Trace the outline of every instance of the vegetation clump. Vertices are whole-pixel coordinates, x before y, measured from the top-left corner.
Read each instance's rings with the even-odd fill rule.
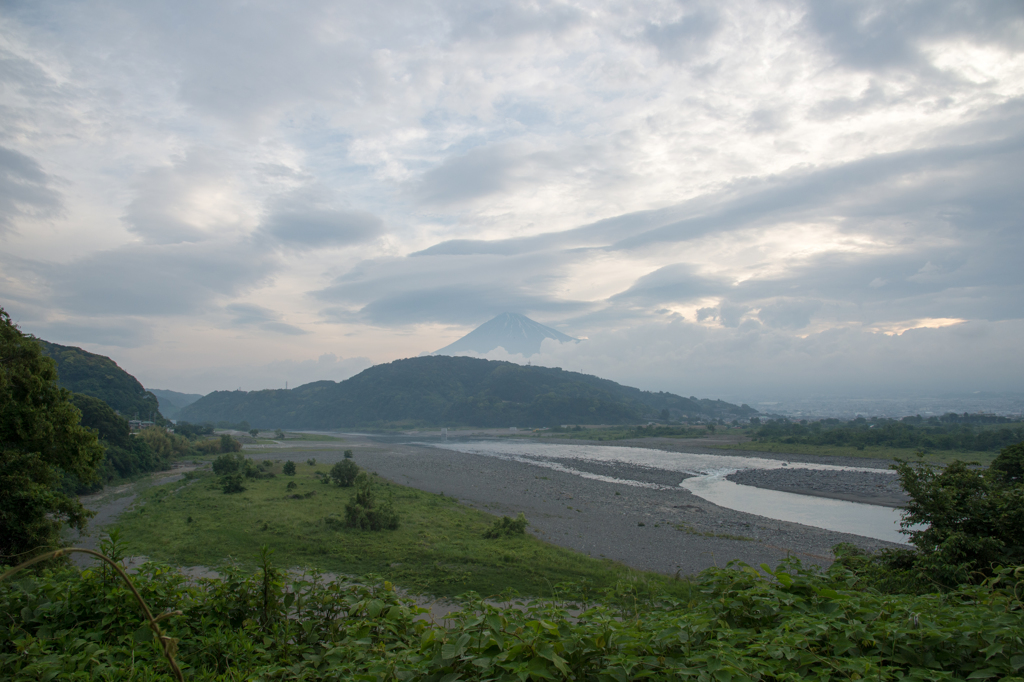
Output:
[[[296,464],[292,461],[286,461],[283,466],[282,471],[284,475],[292,476],[296,475]]]
[[[524,535],[528,522],[524,514],[521,511],[515,519],[505,516],[495,521],[492,527],[486,530],[482,536],[486,539],[495,539],[505,537],[512,537],[518,535]]]
[[[338,486],[343,487],[349,487],[353,485],[360,471],[359,467],[349,458],[335,464],[331,469],[328,475],[328,479]]]
[[[399,516],[393,505],[390,496],[378,507],[373,483],[369,475],[364,471],[360,471],[354,480],[354,484],[356,489],[353,497],[345,506],[345,523],[347,527],[373,531],[388,530],[397,530],[399,526]]]
[[[9,557],[38,552],[40,548],[53,548],[59,544],[61,526],[66,524],[81,531],[91,515],[71,493],[62,489],[63,477],[72,474],[79,483],[88,484],[95,480],[105,453],[96,432],[80,425],[81,411],[72,403],[70,391],[58,386],[55,362],[44,356],[35,340],[21,332],[4,310],[0,307],[0,554]]]
[[[318,575],[290,576],[273,565],[266,547],[253,574],[228,566],[223,578],[195,580],[164,565],[147,562],[130,579],[147,612],[160,615],[147,620],[126,585],[103,570],[45,572],[33,579],[0,583],[0,668],[11,681],[109,678],[163,679],[181,669],[195,682],[229,679],[578,680],[850,680],[1020,679],[1024,570],[1004,570],[982,584],[963,586],[950,595],[884,595],[861,577],[838,564],[826,571],[802,567],[795,559],[760,571],[742,564],[706,571],[696,578],[687,597],[674,598],[648,590],[642,581],[628,579],[596,592],[580,584],[555,584],[553,600],[521,602],[516,608],[500,608],[472,594],[463,598],[461,611],[446,616],[447,628],[417,617],[426,611],[398,594],[389,582],[340,579],[326,584]]]
[[[768,420],[758,426],[753,435],[757,441],[790,444],[802,444],[822,446],[889,447],[930,450],[994,451],[1020,441],[1024,436],[1024,426],[1005,417],[949,413],[940,417],[907,416],[901,419],[867,418],[861,417],[845,422],[833,418],[809,422],[796,422],[786,419]]]

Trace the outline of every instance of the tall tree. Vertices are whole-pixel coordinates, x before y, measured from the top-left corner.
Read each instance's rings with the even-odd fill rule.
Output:
[[[11,320],[7,312],[0,307],[0,556],[0,563],[13,563],[36,552],[59,544],[61,527],[65,524],[82,530],[91,514],[75,499],[60,491],[64,474],[73,474],[82,482],[92,481],[103,458],[103,450],[95,433],[80,425],[81,413],[71,402],[71,393],[57,386],[57,371],[54,361],[44,356],[35,340],[24,335]]]

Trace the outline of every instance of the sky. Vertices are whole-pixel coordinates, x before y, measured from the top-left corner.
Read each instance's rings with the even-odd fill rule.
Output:
[[[531,362],[596,374],[645,389],[722,398],[1023,390],[1024,367],[1024,5],[1019,0],[619,2],[139,2],[55,1],[0,3],[0,303],[26,333],[110,356],[149,387],[191,392],[290,387],[318,379],[341,380],[372,365],[440,349],[501,312],[518,312],[586,341],[545,347]]]

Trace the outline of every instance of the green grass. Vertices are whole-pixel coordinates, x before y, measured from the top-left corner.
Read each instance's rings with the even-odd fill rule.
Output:
[[[709,448],[739,450],[772,453],[881,459],[894,459],[898,457],[912,461],[917,459],[916,450],[911,448],[899,448],[883,446],[866,446],[862,449],[852,446],[841,446],[798,444],[788,444],[773,442],[752,442],[734,443],[718,445],[708,445]],[[959,451],[943,451],[927,451],[924,460],[935,463],[946,464],[954,460],[975,461],[988,466],[998,455],[997,452]]]
[[[398,531],[366,531],[344,528],[344,506],[355,490],[321,484],[313,475],[315,471],[327,472],[329,466],[300,463],[297,476],[280,476],[280,465],[275,465],[276,478],[245,480],[246,492],[225,495],[211,472],[199,473],[192,481],[145,490],[135,508],[122,516],[118,524],[131,552],[178,565],[220,566],[232,559],[253,567],[261,545],[268,544],[275,552],[275,561],[281,566],[305,566],[348,575],[376,574],[414,592],[451,596],[472,590],[486,596],[513,589],[526,596],[550,596],[554,583],[586,581],[595,587],[608,587],[636,572],[608,560],[600,560],[543,542],[530,535],[484,540],[483,533],[497,517],[460,505],[456,500],[379,480],[378,499],[391,495],[402,521]],[[645,574],[645,579],[661,584],[669,592],[685,587],[678,581],[656,574]],[[285,489],[290,481],[297,483],[293,490]]]

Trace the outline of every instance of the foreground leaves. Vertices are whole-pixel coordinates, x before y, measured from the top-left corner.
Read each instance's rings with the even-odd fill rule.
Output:
[[[1024,669],[1024,621],[1020,596],[1024,587],[1024,570],[999,572],[996,579],[950,593],[918,596],[882,595],[840,566],[823,573],[790,562],[776,571],[739,566],[701,573],[690,600],[647,598],[627,583],[601,594],[596,604],[575,599],[573,585],[557,586],[557,600],[496,605],[470,595],[461,611],[440,627],[386,582],[327,582],[315,574],[291,577],[268,566],[253,576],[230,570],[222,579],[193,581],[163,565],[145,564],[136,576],[137,587],[155,613],[182,610],[161,623],[169,635],[179,640],[177,659],[189,679],[357,680],[588,680],[691,679],[700,681],[837,679],[908,680],[971,679],[1019,679]],[[99,573],[64,571],[0,586],[0,677],[13,680],[170,679],[156,644],[146,634],[124,587]]]

